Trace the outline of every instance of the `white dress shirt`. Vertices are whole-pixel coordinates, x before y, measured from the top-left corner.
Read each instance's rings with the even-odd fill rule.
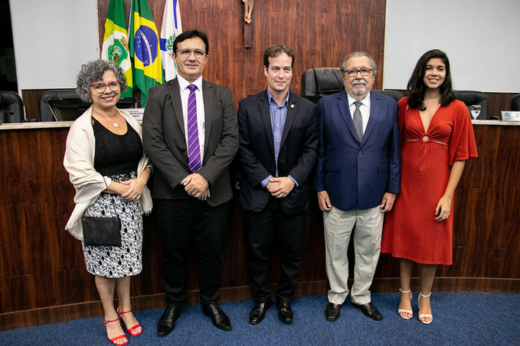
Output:
[[[186,145],[188,148],[187,123],[187,108],[190,91],[187,87],[191,84],[197,85],[197,89],[195,92],[196,97],[197,113],[197,118],[198,132],[200,152],[201,164],[203,161],[204,154],[205,132],[205,118],[204,105],[202,91],[202,76],[192,83],[190,83],[185,79],[181,76],[177,75],[179,82],[181,98],[183,117],[184,122],[185,134]]]
[[[365,133],[366,128],[370,115],[370,91],[362,101],[361,99],[360,111],[362,116],[363,124],[363,133]],[[349,95],[347,93],[349,107],[351,116],[353,119],[354,112],[356,108],[355,102],[358,101]]]

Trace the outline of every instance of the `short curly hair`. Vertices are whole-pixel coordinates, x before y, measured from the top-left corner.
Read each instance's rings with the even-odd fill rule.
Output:
[[[121,93],[127,90],[127,85],[123,70],[113,62],[104,60],[93,60],[95,61],[90,61],[86,64],[82,65],[81,69],[76,78],[77,84],[76,91],[83,101],[90,102],[91,96],[91,92],[90,88],[93,83],[102,80],[105,72],[109,70],[113,71],[120,84]]]

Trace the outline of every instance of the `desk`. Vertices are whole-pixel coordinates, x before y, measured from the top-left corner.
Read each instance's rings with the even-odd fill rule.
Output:
[[[86,272],[81,244],[63,229],[73,208],[74,189],[62,164],[69,123],[46,123],[0,124],[0,260],[0,331],[86,317],[102,316],[102,309],[92,276]],[[439,267],[433,291],[458,291],[520,293],[520,218],[517,213],[520,202],[520,159],[520,124],[497,121],[477,120],[474,125],[479,157],[468,161],[465,171],[456,193],[454,211],[454,265]],[[223,259],[222,301],[251,299],[247,277],[246,252],[242,236],[240,209],[236,191],[231,203]],[[325,271],[322,217],[314,193],[310,193],[311,197],[303,246],[303,258],[297,295],[324,295],[328,289]],[[162,257],[158,233],[153,216],[145,219],[145,233],[143,253],[144,272],[132,280],[133,307],[135,311],[165,307],[160,271]],[[372,292],[396,292],[399,285],[398,262],[389,255],[381,255]],[[192,257],[188,284],[187,304],[198,304],[198,271]],[[269,281],[277,282],[279,269],[273,266]],[[418,280],[414,278],[413,289],[417,290]]]

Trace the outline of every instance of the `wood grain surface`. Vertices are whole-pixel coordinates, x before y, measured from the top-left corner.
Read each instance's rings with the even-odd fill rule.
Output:
[[[51,129],[0,131],[0,238],[0,330],[16,328],[90,316],[99,316],[102,312],[93,277],[86,270],[80,242],[63,229],[73,208],[74,190],[62,165],[68,128]],[[479,154],[478,158],[469,160],[455,196],[454,217],[454,265],[439,267],[434,291],[463,291],[520,293],[520,221],[517,208],[520,203],[520,182],[516,175],[520,170],[520,160],[516,157],[520,151],[520,126],[474,126]],[[249,289],[239,203],[236,194],[231,203],[223,259],[222,301],[251,299]],[[322,215],[318,209],[315,194],[310,192],[310,202],[305,233],[298,295],[326,294],[327,284],[325,271]],[[132,279],[131,291],[134,298],[134,310],[163,307],[164,301],[160,273],[162,254],[153,212],[145,221],[143,257],[143,273]],[[399,286],[397,261],[388,255],[381,255],[373,287],[373,292],[396,292]],[[191,254],[187,304],[198,304],[198,274],[196,254]],[[273,284],[278,281],[279,266],[272,264],[269,279]],[[273,263],[279,258],[279,249],[273,250]]]

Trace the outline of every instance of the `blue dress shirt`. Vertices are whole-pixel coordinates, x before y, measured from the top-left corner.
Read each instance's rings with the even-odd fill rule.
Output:
[[[289,95],[290,91],[288,91],[285,101],[279,106],[270,93],[269,89],[267,89],[270,111],[270,115],[274,145],[274,151],[276,167],[276,177],[278,177],[278,157],[287,113]],[[274,176],[270,175],[260,183],[265,187]],[[288,177],[298,186],[298,184],[294,178],[289,175]]]

